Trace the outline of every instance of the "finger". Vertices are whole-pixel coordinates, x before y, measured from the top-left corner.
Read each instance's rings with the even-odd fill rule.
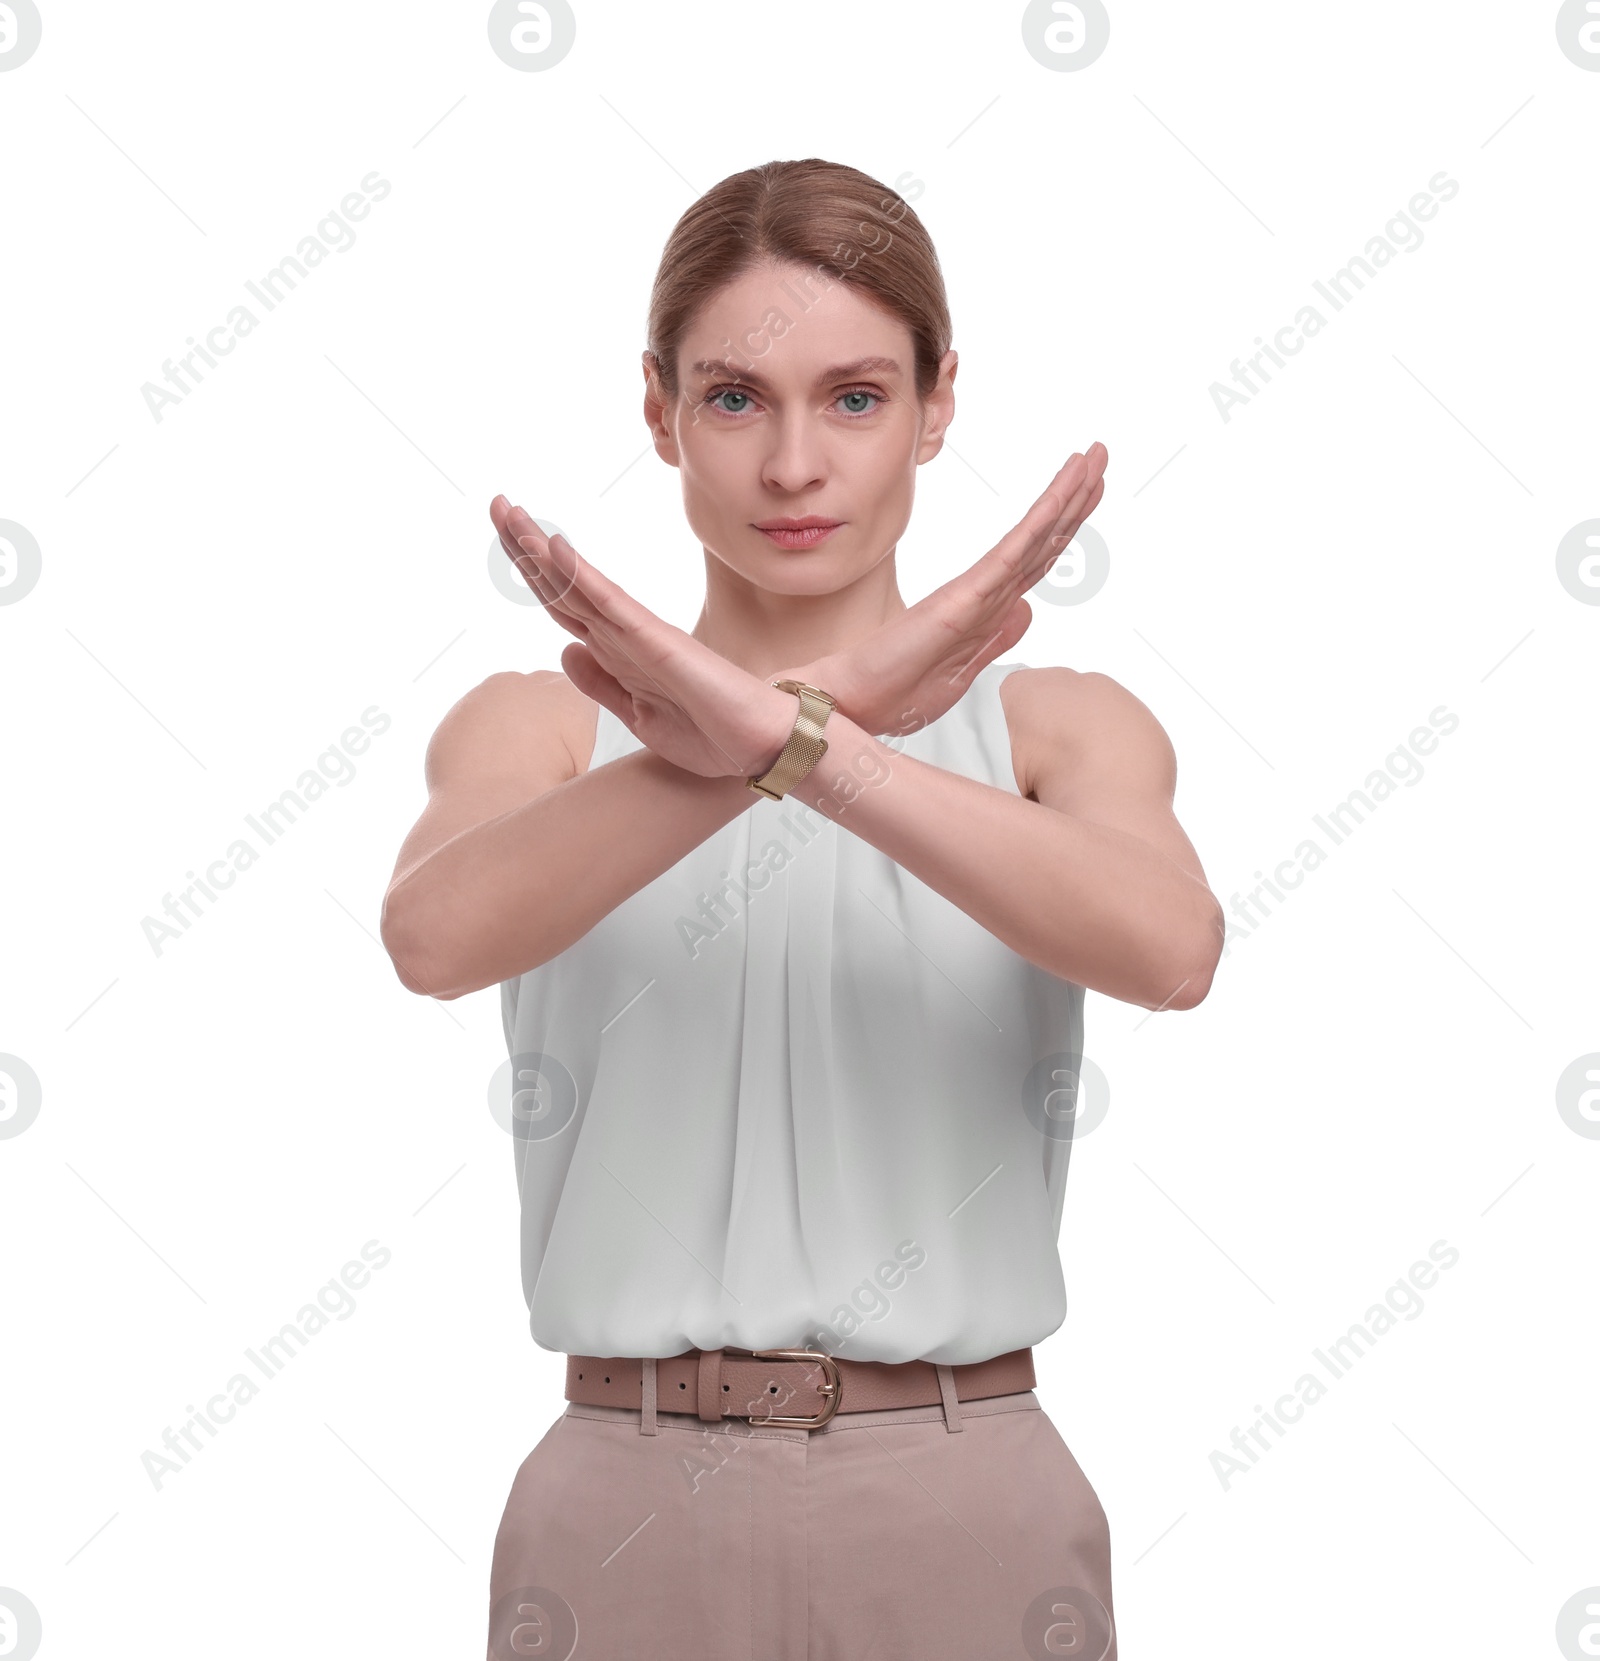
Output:
[[[522,568],[530,552],[533,557],[532,571],[543,581],[541,596],[549,604],[565,601],[568,584],[564,582],[549,556],[549,535],[521,507],[514,507],[507,515],[506,524],[511,540],[507,552]],[[524,539],[532,539],[531,551],[526,545]]]
[[[632,698],[622,683],[602,668],[588,647],[572,643],[564,649],[560,660],[564,672],[579,690],[605,707],[632,729],[634,715]]]
[[[516,516],[511,522],[513,531],[520,543],[521,536],[536,535],[539,545],[541,574],[551,583],[558,598],[565,600],[575,578],[575,573],[564,572],[559,563],[550,557],[549,548],[551,537],[520,509],[516,509]]]
[[[1075,498],[1073,507],[1060,526],[1052,535],[1042,552],[1036,580],[1044,575],[1067,549],[1104,494],[1104,477],[1097,479]],[[1034,586],[1031,580],[1026,586]]]
[[[675,703],[655,672],[665,661],[675,639],[683,634],[644,606],[578,554],[567,539],[559,533],[548,541],[547,567],[554,566],[553,579],[562,590],[561,606],[586,626],[585,642],[605,670],[612,671],[630,666],[637,680]]]
[[[547,577],[532,537],[528,537],[523,545],[516,547],[514,555],[514,563],[528,586],[545,607],[554,621],[573,632],[580,632],[582,623],[562,601],[557,587]]]
[[[988,634],[962,668],[961,675],[975,679],[982,669],[1016,645],[1031,623],[1032,611],[1026,600],[1016,596],[997,627]]]
[[[583,620],[571,603],[571,594],[553,571],[546,540],[532,532],[518,538],[514,553],[515,562],[525,579],[553,616],[566,627]]]
[[[1047,545],[1064,512],[1070,507],[1088,464],[1082,453],[1073,454],[1022,518],[1000,541],[965,573],[948,585],[962,602],[994,613],[1005,608],[1025,586],[1031,586],[1030,573],[1038,566],[1040,550]]]
[[[1063,502],[1060,513],[1047,532],[1028,553],[1018,569],[1017,593],[1030,588],[1045,574],[1065,550],[1103,491],[1103,472],[1107,457],[1104,446],[1096,442],[1086,455],[1086,470],[1068,499]]]
[[[666,632],[677,632],[577,552],[562,534],[549,538],[546,572],[562,590],[562,603],[593,628],[605,628],[633,642],[634,655],[648,655],[640,646],[664,645]]]
[[[1072,522],[1070,528],[1071,534],[1075,535],[1077,530],[1092,512],[1104,494],[1104,479],[1097,481],[1083,507]]]
[[[1064,506],[1078,489],[1088,470],[1088,461],[1084,453],[1074,452],[1016,526],[996,547],[1009,556],[1019,549],[1025,552],[1041,533],[1047,534],[1058,520]]]
[[[1021,519],[972,570],[976,593],[984,602],[997,603],[1020,587],[1026,568],[1032,564],[1041,544],[1047,541],[1078,488],[1087,469],[1086,457],[1075,451]]]
[[[520,559],[531,567],[547,604],[592,627],[606,621],[595,595],[606,590],[619,594],[623,593],[590,563],[582,559],[560,533],[550,537],[519,508],[509,523],[515,535]]]
[[[555,622],[583,641],[589,640],[587,626],[563,601],[560,585],[549,576],[548,537],[522,509],[507,509],[501,517],[505,528],[501,541],[524,580]],[[528,527],[521,541],[512,535],[520,523]]]
[[[536,566],[516,540],[519,530],[539,539],[539,547],[543,545],[544,533],[524,510],[512,506],[506,498],[499,496],[491,506],[491,514],[502,549],[535,594],[548,603],[553,596],[553,590],[547,587],[542,590]]]
[[[554,622],[586,644],[592,643],[591,631],[582,620],[574,616],[558,601],[546,597],[542,579],[529,579],[529,585],[544,605],[547,613]]]
[[[597,610],[582,593],[583,570],[598,578],[594,568],[579,560],[564,538],[565,558],[552,551],[550,536],[520,507],[509,509],[505,523],[512,543],[508,550],[522,574],[558,623],[587,642],[589,627],[600,621]]]
[[[1020,641],[1030,627],[1033,614],[1031,604],[1024,598],[1018,595],[1007,615],[1000,632],[1000,639],[994,650],[993,658],[1001,657]]]
[[[1044,539],[1047,542],[1078,516],[1088,495],[1103,475],[1107,457],[1104,446],[1096,442],[1085,455],[1083,468],[1063,494],[1057,516]]]
[[[606,588],[615,588],[597,567],[582,557],[565,537],[557,533],[546,539],[539,562],[542,576],[552,584],[562,603],[576,615],[591,623],[603,621],[603,613],[598,597]]]
[[[1018,591],[1032,587],[1066,551],[1082,524],[1095,509],[1095,505],[1105,494],[1105,446],[1093,445],[1090,455],[1090,469],[1046,537],[1040,541],[1018,574],[1021,579]],[[1100,457],[1093,456],[1093,450],[1100,450]]]
[[[512,514],[517,511],[504,495],[496,497],[491,507],[490,515],[502,548],[515,564],[519,553],[511,521]]]

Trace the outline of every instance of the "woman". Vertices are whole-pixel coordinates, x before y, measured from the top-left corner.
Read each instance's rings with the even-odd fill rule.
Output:
[[[954,411],[955,354],[937,258],[907,203],[856,169],[814,160],[770,164],[728,177],[687,210],[667,242],[651,301],[644,409],[658,455],[680,471],[687,519],[705,548],[706,602],[690,634],[666,624],[502,496],[490,510],[504,547],[554,619],[574,635],[556,671],[495,674],[448,712],[428,752],[429,805],[403,847],[384,909],[383,937],[407,988],[446,999],[500,983],[513,1078],[525,1289],[535,1341],[567,1355],[567,1406],[517,1472],[495,1542],[489,1655],[907,1659],[1116,1655],[1107,1520],[1095,1492],[1033,1392],[1032,1350],[1066,1314],[1058,1246],[1086,988],[1152,1009],[1191,1008],[1206,995],[1223,940],[1220,910],[1173,811],[1173,750],[1146,706],[1106,676],[1000,660],[1029,626],[1026,599],[1101,497],[1104,447],[1071,457],[1020,524],[963,575],[907,608],[894,563],[920,465],[937,455]]]

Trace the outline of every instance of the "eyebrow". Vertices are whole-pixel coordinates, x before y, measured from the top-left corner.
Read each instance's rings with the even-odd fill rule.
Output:
[[[888,375],[900,375],[901,367],[897,360],[881,356],[866,356],[848,363],[832,366],[819,373],[816,383],[819,386],[872,373]],[[731,363],[700,360],[690,366],[691,372],[714,376],[729,377],[763,387],[768,384],[757,372],[742,369]]]

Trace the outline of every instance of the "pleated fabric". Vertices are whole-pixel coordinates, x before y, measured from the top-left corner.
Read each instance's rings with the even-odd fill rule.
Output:
[[[558,957],[502,985],[502,1010],[516,1093],[511,1141],[521,1206],[522,1274],[532,1336],[544,1349],[607,1356],[664,1356],[698,1348],[818,1347],[859,1360],[966,1363],[1041,1341],[1063,1322],[1067,1300],[1058,1248],[1083,1032],[1083,988],[1037,968],[876,847],[791,798],[777,804],[752,795],[752,807],[618,907]],[[987,665],[957,704],[926,728],[886,743],[899,752],[1018,795],[1000,685],[1016,661]],[[623,723],[602,707],[591,769],[641,747]]]

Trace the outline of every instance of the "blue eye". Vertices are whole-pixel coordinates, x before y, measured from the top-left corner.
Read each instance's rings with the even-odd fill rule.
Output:
[[[884,395],[867,387],[848,389],[834,398],[836,404],[848,399],[871,399],[871,405],[864,409],[853,409],[845,412],[853,419],[861,419],[874,413],[877,408],[888,401]],[[745,408],[729,409],[718,404],[717,400],[725,398],[743,399],[747,407],[753,400],[753,394],[741,388],[729,386],[711,388],[703,398],[703,403],[719,408],[722,414],[735,415],[746,413]]]

